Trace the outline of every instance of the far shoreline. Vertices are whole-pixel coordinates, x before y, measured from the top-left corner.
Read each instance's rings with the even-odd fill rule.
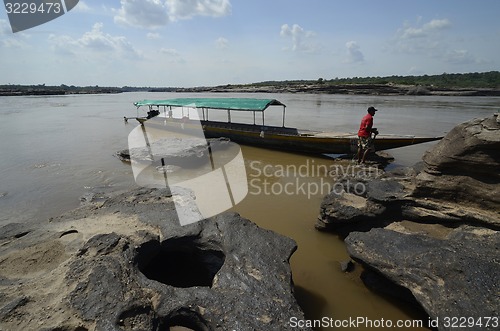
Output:
[[[459,73],[451,74],[445,73],[438,75],[405,76],[369,77],[337,78],[331,79],[301,80],[265,81],[256,83],[234,84],[228,84],[212,86],[181,87],[151,86],[125,86],[119,87],[94,85],[90,86],[79,86],[62,84],[57,86],[51,86],[44,84],[33,85],[11,84],[0,84],[0,96],[30,96],[88,94],[111,94],[127,92],[141,92],[208,93],[285,93],[359,95],[372,95],[389,96],[396,95],[472,96],[500,96],[500,71],[491,71],[480,73]]]
[[[399,96],[404,95],[424,95],[447,96],[500,96],[500,89],[486,88],[449,88],[427,87],[416,85],[376,84],[349,84],[331,85],[319,83],[308,83],[304,84],[264,85],[257,86],[255,85],[230,85],[211,87],[179,88],[174,90],[155,88],[149,92],[185,92],[194,93],[198,92],[213,93],[286,93],[309,94],[328,94],[351,95]]]
[[[78,87],[64,88],[53,86],[36,86],[18,85],[10,87],[5,85],[0,87],[0,96],[45,96],[91,94],[117,94],[127,92],[184,93],[277,93],[316,94],[361,95],[388,96],[418,95],[423,96],[429,95],[432,96],[500,96],[500,89],[492,88],[454,88],[428,87],[416,85],[374,84],[343,84],[333,85],[317,83],[306,83],[302,84],[282,84],[256,85],[252,84],[246,85],[227,85],[208,87],[191,87],[187,88],[157,87]]]

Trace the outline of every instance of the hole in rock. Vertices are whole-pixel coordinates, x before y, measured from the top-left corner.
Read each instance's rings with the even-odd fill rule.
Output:
[[[158,330],[161,325],[160,321],[156,315],[155,311],[149,306],[142,307],[134,307],[126,311],[121,314],[118,319],[118,325],[123,331],[142,330]]]
[[[60,236],[61,239],[62,237],[74,234],[78,234],[79,232],[76,230],[70,230],[63,232]]]
[[[88,329],[84,327],[78,326],[76,328],[66,327],[57,327],[51,330],[54,331],[88,331]]]
[[[210,330],[203,319],[199,314],[195,312],[185,308],[181,308],[173,313],[169,318],[168,316],[166,323],[169,331],[206,331]]]
[[[15,235],[14,238],[18,239],[23,237],[30,233],[30,231],[25,231],[27,232],[22,232]]]
[[[161,243],[154,241],[143,244],[138,251],[137,259],[139,270],[148,278],[172,286],[184,288],[198,286],[202,286],[211,287],[215,276],[224,263],[225,257],[222,251],[207,247],[205,244],[199,242],[197,237],[185,237],[181,238],[171,239]]]

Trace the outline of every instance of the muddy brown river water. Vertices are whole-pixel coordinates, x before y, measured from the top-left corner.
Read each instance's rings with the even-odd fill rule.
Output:
[[[265,151],[244,147],[243,151],[246,160],[252,160],[247,168],[249,179],[249,193],[245,199],[233,209],[263,227],[293,238],[298,243],[298,249],[291,258],[291,263],[296,291],[296,296],[308,319],[315,320],[325,319],[348,320],[352,318],[365,318],[373,320],[389,319],[393,321],[401,320],[428,319],[424,314],[420,313],[402,303],[374,293],[365,287],[359,277],[362,269],[358,266],[353,273],[342,273],[340,262],[350,260],[342,240],[334,234],[318,232],[314,227],[314,223],[318,215],[321,201],[329,188],[335,189],[335,180],[333,176],[341,167],[347,171],[354,166],[348,161],[337,162],[328,159]],[[327,326],[316,330],[328,330]],[[412,330],[426,329],[417,327]],[[331,173],[326,172],[327,168]]]

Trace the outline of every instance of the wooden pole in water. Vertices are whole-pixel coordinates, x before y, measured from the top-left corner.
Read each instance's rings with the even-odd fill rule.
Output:
[[[282,127],[285,127],[285,112],[286,106],[283,106],[283,123]]]

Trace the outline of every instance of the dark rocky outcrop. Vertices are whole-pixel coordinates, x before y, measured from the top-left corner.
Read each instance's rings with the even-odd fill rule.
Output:
[[[320,230],[338,230],[346,228],[348,232],[355,229],[366,229],[383,226],[394,221],[405,219],[423,222],[448,223],[458,225],[466,223],[484,226],[495,229],[500,228],[500,171],[500,121],[496,115],[486,119],[476,119],[457,126],[436,145],[423,156],[423,165],[417,165],[413,168],[399,169],[382,174],[376,173],[374,177],[368,170],[358,170],[361,175],[341,180],[345,187],[343,191],[330,193],[323,201],[316,226]]]
[[[346,235],[352,231],[367,231],[374,227],[384,227],[400,217],[402,212],[402,205],[407,202],[407,198],[414,190],[413,180],[400,180],[400,174],[416,173],[411,169],[403,171],[398,170],[392,173],[383,173],[378,170],[363,169],[358,167],[359,171],[356,177],[342,178],[338,183],[342,185],[343,189],[330,192],[323,200],[320,209],[320,214],[315,226],[318,230],[335,232]]]
[[[416,177],[417,183],[413,196],[417,199],[432,199],[438,201],[447,201],[470,211],[468,212],[459,212],[458,218],[468,217],[472,221],[483,222],[491,226],[500,227],[500,170],[500,118],[494,116],[486,119],[476,119],[457,126],[451,131],[432,149],[426,152],[423,158],[425,165],[424,170]],[[472,211],[477,212],[475,216]]]
[[[386,280],[366,282],[387,288],[383,292],[391,292],[410,301],[416,300],[432,318],[442,321],[436,326],[439,330],[448,330],[443,321],[445,317],[470,317],[476,319],[499,315],[500,300],[498,280],[500,276],[500,265],[498,252],[500,245],[500,119],[496,115],[485,119],[475,119],[457,126],[423,156],[423,162],[411,168],[397,169],[383,174],[356,176],[341,179],[344,190],[330,193],[323,201],[316,226],[319,230],[332,230],[346,236],[345,242],[350,255],[365,266],[370,274]],[[478,329],[496,329],[493,324]],[[387,290],[388,283],[392,289]]]
[[[500,276],[500,265],[498,251],[500,247],[500,236],[497,231],[464,226],[451,231],[444,239],[421,234],[403,233],[387,229],[376,228],[368,232],[353,232],[345,240],[349,254],[355,259],[368,266],[394,283],[410,290],[413,295],[432,319],[441,321],[438,325],[440,330],[448,330],[445,324],[446,318],[455,317],[463,317],[472,318],[476,321],[486,321],[486,317],[498,316],[500,307],[500,286],[498,280]],[[489,327],[473,325],[470,329],[481,330],[497,330],[491,322]]]
[[[303,319],[303,314],[294,297],[290,267],[288,261],[297,246],[293,240],[261,228],[236,214],[229,213],[186,226],[180,226],[177,221],[172,197],[168,190],[139,189],[97,202],[89,202],[80,208],[53,220],[44,227],[35,229],[10,224],[0,239],[0,330],[165,330],[174,325],[196,330],[288,330],[291,317]]]

